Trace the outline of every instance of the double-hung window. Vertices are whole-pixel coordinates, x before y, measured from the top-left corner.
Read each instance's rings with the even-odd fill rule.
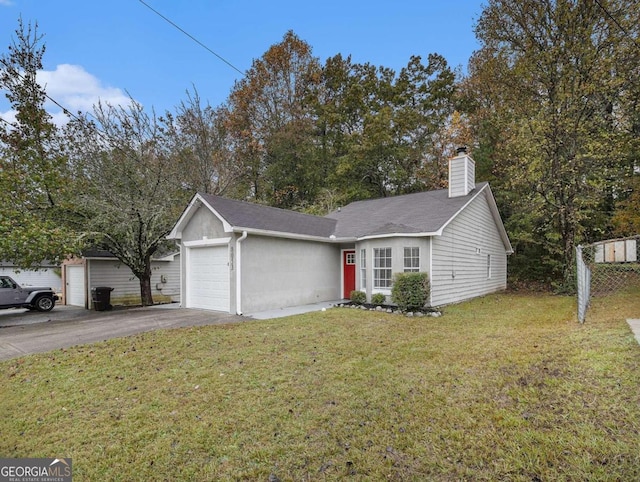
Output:
[[[419,247],[404,247],[404,272],[419,272],[420,268],[420,264]]]
[[[367,269],[366,258],[366,249],[360,249],[360,278],[361,290],[366,291],[367,286],[366,267]]]
[[[374,259],[373,274],[374,282],[373,289],[389,289],[392,285],[392,249],[389,247],[385,248],[374,248]]]

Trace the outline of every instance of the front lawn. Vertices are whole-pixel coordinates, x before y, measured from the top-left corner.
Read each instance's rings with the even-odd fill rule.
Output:
[[[348,478],[358,480],[640,480],[640,349],[624,319],[640,316],[640,292],[594,299],[586,325],[576,323],[575,298],[508,294],[494,295],[446,308],[442,318],[414,318],[342,308],[276,320],[156,332],[1,362],[3,415],[0,419],[0,457],[73,457],[74,481],[113,480],[315,480]]]

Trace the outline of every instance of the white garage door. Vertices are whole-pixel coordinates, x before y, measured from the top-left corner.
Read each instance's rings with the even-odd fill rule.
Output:
[[[16,282],[22,286],[51,287],[57,292],[62,292],[61,278],[54,268],[44,268],[36,271],[26,270],[20,270],[16,272],[15,268],[3,267],[0,270],[0,274],[12,277]]]
[[[68,265],[66,268],[66,304],[69,305],[85,307],[85,289],[84,266],[78,266]]]
[[[186,306],[190,308],[197,308],[228,312],[230,308],[230,288],[228,258],[228,245],[220,246],[198,247],[188,248],[188,254],[186,272]]]

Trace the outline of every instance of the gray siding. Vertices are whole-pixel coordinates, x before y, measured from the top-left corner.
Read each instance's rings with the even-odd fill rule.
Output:
[[[457,157],[450,160],[449,187],[449,197],[465,196],[472,190],[475,188],[475,162],[467,156],[463,156],[461,157]]]
[[[87,265],[89,284],[89,294],[92,288],[99,287],[110,287],[115,289],[111,292],[111,304],[116,305],[133,305],[140,304],[140,283],[129,268],[117,260],[88,259]],[[180,301],[180,271],[179,260],[180,256],[176,256],[175,261],[152,261],[152,270],[151,285],[154,302],[165,302]],[[89,295],[89,308],[92,308],[91,295]]]
[[[480,195],[445,228],[441,236],[433,236],[433,246],[431,280],[431,305],[436,306],[457,302],[501,290],[506,289],[506,273],[507,259],[506,250],[498,231],[486,199],[485,195]],[[487,279],[487,255],[491,255],[491,276]]]
[[[367,300],[371,300],[372,293],[382,293],[386,295],[389,302],[391,289],[385,290],[373,289],[374,248],[392,248],[392,273],[404,272],[404,247],[420,247],[420,271],[429,273],[429,253],[430,247],[429,238],[425,237],[389,237],[362,241],[358,242],[356,248],[356,290],[362,290],[360,249],[366,249],[367,253],[367,265],[366,272],[367,284],[366,288]]]
[[[324,243],[250,235],[242,243],[241,251],[242,287],[242,311],[249,314],[252,312],[340,299],[341,259],[339,246]]]

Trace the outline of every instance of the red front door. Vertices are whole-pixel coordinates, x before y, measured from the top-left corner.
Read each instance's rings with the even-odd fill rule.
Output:
[[[355,251],[343,251],[343,257],[342,261],[343,265],[343,296],[346,300],[350,298],[351,291],[355,290],[356,273],[355,268],[356,268],[355,257]]]

